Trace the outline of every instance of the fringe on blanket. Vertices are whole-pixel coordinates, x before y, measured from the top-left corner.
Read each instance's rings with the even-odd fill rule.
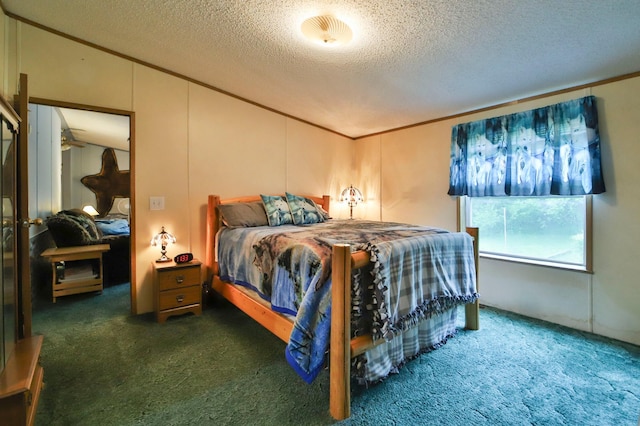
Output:
[[[359,355],[351,360],[352,375],[358,385],[368,387],[382,382],[392,374],[399,374],[401,368],[405,366],[409,362],[419,357],[424,354],[431,352],[440,348],[446,344],[450,338],[452,338],[457,334],[457,330],[455,330],[439,342],[421,349],[416,354],[404,358],[399,362],[393,364],[388,374],[375,380],[367,380],[365,375],[367,360],[365,354]]]
[[[388,290],[383,262],[379,261],[379,250],[374,244],[368,243],[362,245],[359,249],[368,251],[371,261],[374,290],[370,304],[366,307],[372,314],[372,340],[382,339],[389,341],[403,332],[413,327],[422,320],[441,313],[458,305],[472,303],[476,301],[480,296],[477,292],[470,294],[451,296],[441,296],[424,301],[411,312],[399,318],[396,322],[392,323],[385,301],[384,295]]]

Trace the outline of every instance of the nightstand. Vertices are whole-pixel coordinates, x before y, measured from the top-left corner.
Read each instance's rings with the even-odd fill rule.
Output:
[[[154,292],[156,320],[160,323],[164,323],[169,316],[178,315],[190,312],[200,316],[202,309],[201,266],[201,261],[195,259],[190,262],[181,264],[177,264],[173,262],[159,263],[153,262],[154,274]]]
[[[89,245],[68,247],[50,248],[43,251],[41,255],[49,260],[52,266],[52,295],[54,304],[57,297],[74,294],[103,290],[103,269],[102,254],[110,249],[109,244],[97,244],[95,245]]]

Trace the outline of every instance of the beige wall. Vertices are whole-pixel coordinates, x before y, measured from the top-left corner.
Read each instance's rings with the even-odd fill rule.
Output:
[[[353,184],[362,191],[365,198],[364,203],[358,205],[354,207],[354,217],[371,220],[381,220],[381,214],[380,210],[381,202],[381,165],[382,161],[380,136],[372,136],[359,139],[354,142],[354,157],[357,161],[358,166],[356,172]]]
[[[363,187],[381,188],[379,205],[369,198],[367,209],[372,212],[379,208],[381,220],[422,223],[456,230],[457,202],[447,195],[451,127],[455,124],[536,108],[592,94],[597,97],[602,145],[602,161],[607,192],[593,197],[593,237],[594,275],[481,258],[480,269],[481,302],[488,305],[634,343],[640,344],[640,266],[638,259],[640,234],[640,168],[636,163],[640,150],[640,96],[630,94],[640,94],[640,78],[634,78],[461,117],[357,140],[356,157],[362,158],[359,181]]]
[[[18,22],[16,30],[17,61],[16,72],[29,74],[29,94],[33,97],[126,110],[132,110],[133,82],[133,66],[131,62],[58,36],[25,24]],[[8,89],[15,91],[15,86]]]
[[[9,75],[3,96],[10,99],[17,90],[15,83],[20,72],[29,76],[29,95],[35,97],[135,112],[135,130],[132,147],[135,188],[134,214],[136,273],[134,284],[137,314],[153,310],[151,263],[160,255],[158,249],[149,246],[150,237],[164,226],[177,237],[177,244],[169,247],[169,256],[190,250],[197,257],[204,258],[204,224],[207,194],[218,194],[225,197],[262,193],[304,192],[318,195],[329,194],[335,201],[341,187],[348,184],[353,165],[353,146],[351,140],[175,77],[10,19],[5,19],[5,24],[16,30],[6,32],[17,47],[16,65],[2,68]],[[150,196],[164,196],[165,210],[151,212],[148,201]],[[339,216],[344,213],[335,202],[334,215]],[[5,56],[11,62],[12,55]]]
[[[302,192],[329,193],[334,198],[332,213],[341,218],[349,212],[335,201],[341,188],[351,183],[362,188],[367,201],[353,210],[356,217],[413,222],[456,229],[457,200],[447,196],[450,129],[454,124],[538,107],[590,94],[598,97],[603,151],[602,155],[607,193],[594,197],[594,275],[482,259],[480,281],[483,303],[538,318],[640,344],[640,304],[638,251],[640,206],[640,171],[631,154],[640,154],[640,96],[629,96],[640,92],[640,77],[462,117],[352,141],[163,73],[5,18],[3,96],[10,98],[15,92],[18,72],[29,74],[30,96],[135,111],[135,229],[137,312],[142,313],[152,309],[150,264],[159,253],[147,245],[151,235],[164,225],[179,238],[176,247],[170,247],[170,254],[189,250],[201,258],[204,254],[203,226],[206,194],[217,193],[224,197],[263,192]],[[162,211],[149,211],[149,196],[165,196],[166,209]]]

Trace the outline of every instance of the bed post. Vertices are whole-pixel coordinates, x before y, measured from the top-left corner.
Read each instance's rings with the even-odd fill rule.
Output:
[[[206,277],[208,280],[212,279],[213,275],[217,274],[217,264],[215,264],[215,256],[213,244],[219,226],[219,222],[217,212],[217,207],[220,203],[220,197],[216,195],[209,195],[208,198],[207,214],[206,219],[206,233],[205,256]]]
[[[330,349],[330,413],[335,420],[342,420],[350,417],[350,380],[351,352],[350,339],[351,279],[351,250],[349,244],[337,244],[333,246],[332,271],[332,303]]]
[[[471,330],[479,330],[479,299],[474,302],[465,305],[465,328]],[[476,292],[479,292],[478,277],[479,256],[478,252],[479,246],[479,229],[476,227],[467,227],[466,232],[473,237],[473,242],[474,257],[476,280]]]
[[[322,196],[323,202],[323,209],[328,212],[330,211],[330,196],[328,195],[324,195]]]

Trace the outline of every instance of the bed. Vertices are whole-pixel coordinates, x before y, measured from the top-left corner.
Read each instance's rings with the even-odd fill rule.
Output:
[[[365,382],[374,382],[421,353],[437,348],[455,333],[455,315],[458,306],[464,304],[466,329],[479,329],[479,308],[477,282],[477,254],[478,232],[477,228],[467,228],[466,232],[452,233],[441,229],[402,224],[328,218],[330,197],[287,195],[285,196],[249,196],[223,200],[215,194],[208,197],[205,264],[211,288],[288,344],[285,353],[287,360],[306,381],[313,380],[322,365],[329,364],[330,386],[330,413],[337,421],[350,417],[350,390],[352,373]],[[294,223],[280,223],[264,197],[280,198],[290,204]],[[262,219],[228,222],[230,208],[250,208],[256,212],[266,206],[267,225]],[[302,215],[292,202],[303,200],[306,210]]]

